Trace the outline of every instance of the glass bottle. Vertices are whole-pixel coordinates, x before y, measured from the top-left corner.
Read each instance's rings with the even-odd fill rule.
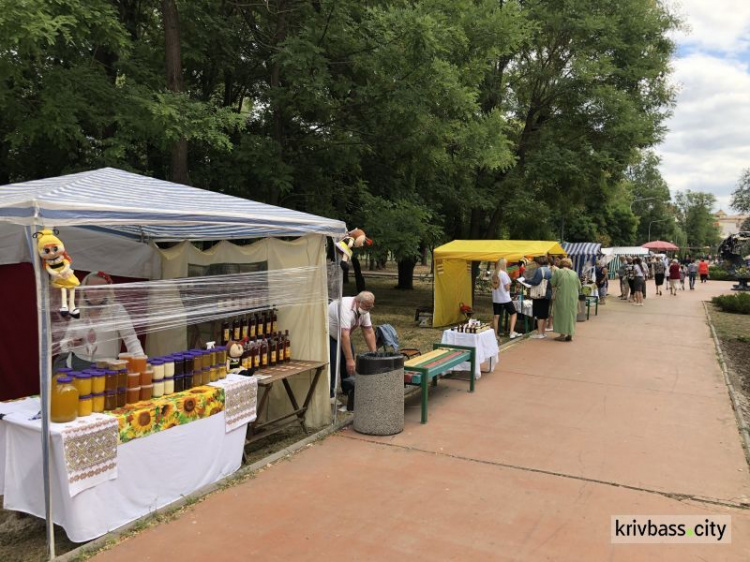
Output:
[[[257,321],[257,337],[262,338],[265,334],[265,312],[263,312],[258,314]]]
[[[284,354],[285,358],[285,362],[290,362],[291,360],[291,343],[289,337],[289,331],[285,329],[285,350]]]
[[[248,317],[249,318],[248,323],[249,321],[249,337],[251,338],[255,338],[257,334],[256,333],[256,326],[257,322],[255,313],[251,313]]]
[[[268,339],[262,339],[260,347],[260,359],[261,367],[264,368],[268,367],[269,353]]]
[[[272,312],[270,309],[266,311],[265,316],[265,334],[269,337],[272,333]]]
[[[280,330],[277,336],[279,344],[278,345],[278,353],[277,360],[279,364],[285,362],[285,341],[284,336]]]
[[[245,340],[249,337],[249,319],[246,315],[245,317],[243,317],[241,321],[242,325],[241,334],[242,339]]]
[[[271,338],[269,342],[269,366],[276,366],[277,362],[278,350],[278,342],[274,334]]]
[[[222,323],[222,330],[221,341],[222,345],[226,345],[227,342],[231,340],[230,333],[230,328],[229,319],[225,318]]]
[[[241,337],[241,321],[235,316],[232,323],[232,332],[234,341],[240,341]]]

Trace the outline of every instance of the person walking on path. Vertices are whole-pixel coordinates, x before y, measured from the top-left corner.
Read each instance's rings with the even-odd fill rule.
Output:
[[[606,298],[608,291],[608,279],[609,269],[599,261],[598,261],[595,268],[595,277],[600,304],[606,304]]]
[[[702,284],[707,282],[709,272],[708,263],[702,258],[698,265],[698,273],[700,276],[701,282]]]
[[[646,268],[642,263],[640,258],[636,257],[633,261],[633,268],[634,282],[633,291],[634,305],[639,306],[643,306],[645,282],[647,277]]]
[[[687,269],[687,265],[683,264],[680,264],[680,289],[685,292],[685,280],[687,276],[688,272]]]
[[[661,259],[656,258],[653,263],[654,277],[657,295],[663,295],[662,288],[664,284],[665,276],[665,268],[664,264]]]
[[[630,289],[629,288],[627,272],[628,272],[629,258],[623,258],[620,264],[618,271],[618,275],[620,283],[620,289],[621,293],[619,299],[623,300],[627,300],[629,296]]]
[[[564,258],[561,262],[561,267],[552,276],[550,283],[555,290],[555,299],[553,308],[554,324],[554,331],[560,334],[555,341],[571,341],[575,333],[578,298],[581,288],[581,284],[577,272],[572,270],[572,261],[568,258]]]
[[[690,290],[694,290],[695,283],[698,270],[698,265],[696,260],[693,260],[688,266],[688,270],[689,286]]]
[[[511,279],[507,272],[507,263],[506,259],[502,258],[497,261],[492,278],[493,326],[497,337],[499,334],[499,321],[504,309],[510,317],[510,326],[509,333],[510,339],[514,339],[522,335],[515,332],[515,326],[517,318],[517,312],[511,298],[510,293]]]
[[[546,287],[544,295],[532,299],[533,315],[537,320],[537,334],[531,337],[535,339],[545,339],[545,327],[549,316],[550,304],[552,296],[552,287],[549,282],[552,276],[552,271],[547,267],[548,261],[546,256],[540,256],[533,259],[540,266],[536,268],[533,276],[527,280],[528,285],[535,287],[545,282]]]
[[[669,286],[670,292],[673,296],[677,295],[678,288],[678,284],[680,280],[680,267],[679,263],[677,259],[673,259],[670,265],[669,270]]]

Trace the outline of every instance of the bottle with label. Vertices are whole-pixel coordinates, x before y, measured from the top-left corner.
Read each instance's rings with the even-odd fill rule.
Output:
[[[270,352],[269,363],[270,366],[276,366],[277,362],[278,352],[278,340],[273,335],[269,343],[269,348]]]
[[[222,333],[221,338],[222,345],[226,345],[227,342],[231,340],[231,336],[229,319],[225,318],[222,323]]]
[[[256,369],[260,368],[260,344],[254,337],[252,346],[253,354],[253,365]]]
[[[270,329],[271,333],[276,333],[278,326],[277,311],[274,306],[270,311],[269,313],[270,317]]]
[[[268,309],[265,313],[265,333],[268,337],[269,336],[273,333],[272,324],[272,311]]]
[[[269,351],[268,340],[264,339],[261,340],[260,351],[261,367],[263,368],[268,367]]]
[[[258,314],[257,321],[257,335],[260,339],[265,335],[265,312],[263,312]]]
[[[277,360],[279,364],[285,362],[285,342],[284,335],[279,331],[277,335],[278,342],[278,353]]]
[[[249,318],[250,317],[246,316],[242,318],[242,324],[241,335],[242,339],[246,341],[249,337]]]
[[[251,338],[255,338],[257,334],[256,329],[257,320],[256,317],[255,313],[252,313],[248,316],[249,320],[249,337]]]
[[[241,322],[239,318],[235,317],[232,323],[232,332],[233,336],[232,336],[234,341],[241,341]]]
[[[285,362],[287,362],[291,361],[291,345],[289,337],[289,331],[285,329],[285,338],[284,336],[285,344],[285,353],[284,351]]]

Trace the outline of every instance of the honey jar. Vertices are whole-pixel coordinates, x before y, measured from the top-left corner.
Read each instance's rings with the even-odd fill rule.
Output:
[[[117,408],[117,391],[106,390],[104,394],[104,410],[109,411],[113,410]]]
[[[93,407],[93,412],[100,413],[104,411],[105,403],[105,392],[95,393],[92,395]]]
[[[72,383],[72,378],[68,376],[60,376],[57,380],[54,390],[51,394],[51,421],[57,423],[63,423],[75,420],[77,415],[79,396],[78,391]]]
[[[80,396],[79,397],[77,409],[77,413],[78,417],[83,417],[91,415],[93,411],[93,398],[91,394]]]
[[[128,387],[127,391],[126,404],[133,404],[140,401],[140,395],[141,389],[140,385],[135,387]]]
[[[75,372],[70,374],[75,377],[73,381],[74,385],[77,389],[79,393],[79,396],[90,395],[92,392],[92,385],[91,374],[84,372]]]
[[[106,380],[110,373],[116,376],[113,371],[108,370],[104,372],[98,372],[92,376],[92,393],[96,394],[103,393],[106,388]]]
[[[152,383],[148,385],[142,385],[140,388],[140,400],[142,401],[151,400],[153,395],[153,389],[154,387]]]

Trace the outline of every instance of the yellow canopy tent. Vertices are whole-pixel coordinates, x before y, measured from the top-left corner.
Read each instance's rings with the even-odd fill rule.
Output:
[[[459,308],[461,303],[472,304],[471,270],[471,261],[489,261],[494,262],[501,258],[505,258],[510,262],[519,260],[525,257],[532,257],[549,254],[566,256],[565,251],[559,243],[554,241],[483,240],[456,240],[435,249],[433,253],[435,281],[433,326],[437,327],[460,322],[463,318]]]

